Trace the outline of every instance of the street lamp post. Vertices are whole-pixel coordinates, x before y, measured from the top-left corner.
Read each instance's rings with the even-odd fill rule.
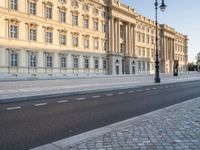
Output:
[[[154,82],[156,83],[160,83],[159,70],[159,65],[158,50],[158,23],[157,19],[158,7],[158,0],[155,0],[155,14],[156,28],[156,53],[155,68],[155,77]],[[165,10],[166,6],[164,2],[164,0],[162,0],[162,4],[160,6],[160,10],[163,11]]]

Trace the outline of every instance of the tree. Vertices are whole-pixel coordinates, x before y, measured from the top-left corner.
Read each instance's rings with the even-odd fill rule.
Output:
[[[200,51],[198,54],[197,52],[196,60],[197,70],[200,71]]]
[[[196,64],[200,64],[200,52],[198,52],[196,58]]]

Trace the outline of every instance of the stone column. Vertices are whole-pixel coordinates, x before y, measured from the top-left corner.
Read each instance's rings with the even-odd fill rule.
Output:
[[[117,46],[118,44],[117,49],[119,54],[120,52],[120,19],[118,17],[117,26],[117,32],[118,30],[117,34],[118,32],[117,38],[118,36],[117,41]]]
[[[136,37],[136,33],[135,35],[136,31],[135,33],[135,27],[137,26],[133,25],[133,32],[132,43],[133,41],[132,50],[132,55],[135,56],[135,47]]]
[[[129,42],[128,40],[129,40],[128,36],[129,38],[128,29],[128,24],[126,24],[125,27],[125,33],[126,37],[125,35],[126,40],[125,38],[126,43],[126,47],[125,52],[126,56],[128,54],[129,44],[128,46]]]

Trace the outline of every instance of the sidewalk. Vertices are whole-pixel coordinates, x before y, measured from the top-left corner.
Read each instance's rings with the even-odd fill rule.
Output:
[[[35,150],[144,150],[148,149],[153,150],[200,150],[200,97],[188,101],[171,106],[152,112],[139,116],[111,125],[97,129],[75,136],[55,142],[39,147],[32,149]]]
[[[46,80],[24,81],[8,81],[0,82],[0,103],[15,101],[24,100],[30,100],[40,98],[46,98],[56,96],[86,93],[93,92],[120,89],[136,87],[148,85],[154,85],[154,75],[138,75],[132,76],[105,76],[101,77],[83,78],[62,79],[54,80]],[[183,74],[176,77],[171,76],[173,75],[161,75],[161,84],[171,83],[178,82],[187,81],[200,80],[200,73],[189,73]]]

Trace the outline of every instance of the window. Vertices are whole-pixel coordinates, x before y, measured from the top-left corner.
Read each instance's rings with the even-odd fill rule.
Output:
[[[94,48],[97,49],[99,48],[99,40],[98,39],[94,39]]]
[[[73,36],[73,46],[78,47],[78,37],[77,36]]]
[[[89,48],[89,39],[85,38],[84,41],[84,48]]]
[[[47,55],[46,58],[46,67],[48,68],[52,68],[52,59],[53,59],[51,55]]]
[[[73,15],[72,18],[72,25],[77,26],[78,26],[78,16],[77,15]]]
[[[32,2],[29,2],[29,13],[33,15],[36,15],[36,3]]]
[[[84,28],[89,28],[89,20],[85,18],[84,19],[83,21],[84,25],[83,23]]]
[[[153,46],[154,42],[154,37],[152,37],[151,39],[151,43]]]
[[[66,12],[60,11],[60,22],[64,22],[65,24],[66,20]]]
[[[147,71],[150,71],[150,64],[151,63],[147,62]]]
[[[97,31],[98,31],[98,22],[96,21],[94,21],[94,30]]]
[[[143,35],[142,38],[142,42],[145,43],[145,35]]]
[[[10,3],[11,9],[13,10],[17,10],[18,4],[18,0],[11,0]]]
[[[78,68],[79,64],[78,66],[78,59],[79,58],[75,57],[73,59],[73,64],[74,68]]]
[[[46,42],[49,43],[53,43],[53,33],[51,32],[46,32]]]
[[[138,71],[141,71],[141,62],[139,60],[138,65]]]
[[[10,37],[13,38],[18,38],[18,26],[14,25],[11,25],[10,28]]]
[[[124,29],[125,31],[125,29],[123,25],[120,25],[120,38],[124,39],[125,35]]]
[[[147,57],[151,56],[150,55],[150,51],[151,50],[147,49]]]
[[[145,71],[145,62],[142,62],[142,70]]]
[[[146,41],[148,45],[150,43],[150,39],[148,35],[146,38],[147,38],[147,41]]]
[[[89,67],[89,59],[87,58],[85,58],[84,62],[85,64],[84,65],[87,70]]]
[[[145,48],[143,48],[142,55],[144,58],[145,56]]]
[[[60,34],[60,44],[62,45],[66,45],[66,35]]]
[[[62,55],[60,59],[61,59],[61,68],[66,68],[67,66],[67,65],[66,62],[67,64],[66,58],[67,57]]]
[[[106,41],[103,41],[103,50],[106,51],[107,49],[107,45]]]
[[[30,57],[30,65],[29,63],[30,67],[34,67],[35,68],[36,67],[37,59],[35,54],[30,54],[29,59]]]
[[[103,69],[106,69],[107,68],[107,64],[106,60],[103,60]]]
[[[124,48],[125,48],[124,42],[120,43],[120,52],[123,53],[124,52]]]
[[[30,29],[29,32],[29,40],[34,41],[38,40],[37,39],[37,30],[35,29]]]
[[[95,69],[98,69],[99,67],[99,62],[96,58],[95,63]]]
[[[141,56],[141,51],[142,51],[139,47],[139,56]]]
[[[48,19],[52,19],[52,7],[47,6],[45,7],[46,9],[46,18]]]
[[[17,67],[18,65],[18,54],[14,52],[12,52],[10,56],[10,61],[11,67]]]

